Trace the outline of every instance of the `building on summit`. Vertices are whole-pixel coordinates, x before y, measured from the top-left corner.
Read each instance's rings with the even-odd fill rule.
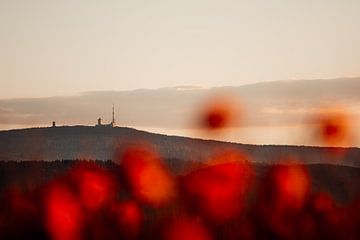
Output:
[[[97,127],[114,127],[115,125],[115,115],[114,106],[113,104],[112,111],[112,121],[108,124],[102,124],[102,120],[101,116],[99,119],[98,117],[98,122],[96,126]]]

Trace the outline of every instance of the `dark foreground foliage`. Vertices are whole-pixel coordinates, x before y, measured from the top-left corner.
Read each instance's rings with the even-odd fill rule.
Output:
[[[225,152],[203,165],[198,165],[188,162],[188,166],[176,159],[168,160],[165,165],[156,154],[146,149],[131,149],[118,159],[120,164],[110,161],[95,161],[73,160],[49,162],[0,162],[1,203],[0,208],[0,239],[165,239],[170,240],[187,239],[360,239],[360,169],[351,167],[321,164],[317,165],[300,165],[296,163],[287,163],[276,165],[250,164],[242,154],[235,152]]]

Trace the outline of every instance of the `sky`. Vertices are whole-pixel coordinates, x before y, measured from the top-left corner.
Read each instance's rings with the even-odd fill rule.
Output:
[[[254,0],[250,1],[230,0],[217,1],[207,0],[158,1],[122,0],[95,1],[91,0],[64,0],[60,1],[46,0],[0,0],[0,99],[19,98],[34,98],[77,95],[89,91],[113,90],[154,89],[173,86],[199,86],[203,87],[224,86],[236,86],[263,81],[305,79],[317,79],[360,76],[360,13],[360,0],[320,0],[304,1],[278,0],[266,1]]]
[[[215,1],[211,0],[184,0],[180,1],[160,0],[109,0],[105,1],[83,0],[0,0],[0,129],[47,126],[54,120],[63,125],[93,125],[98,117],[103,117],[107,122],[113,102],[119,114],[119,125],[169,134],[192,136],[194,132],[187,132],[189,118],[197,114],[192,111],[217,87],[232,86],[231,91],[244,100],[251,111],[246,127],[232,131],[232,135],[223,139],[229,141],[273,144],[313,144],[304,137],[292,138],[304,134],[304,116],[298,112],[309,113],[325,102],[340,102],[352,111],[360,123],[360,114],[358,93],[353,91],[359,87],[360,67],[360,0],[322,0],[302,1],[280,0],[265,1],[257,0],[248,1],[232,0]],[[277,79],[296,83],[293,85],[279,85]],[[270,85],[255,84],[267,81]],[[325,83],[320,79],[331,79]],[[328,99],[329,94],[336,97]],[[343,89],[339,95],[338,89]],[[298,81],[303,79],[309,82]]]

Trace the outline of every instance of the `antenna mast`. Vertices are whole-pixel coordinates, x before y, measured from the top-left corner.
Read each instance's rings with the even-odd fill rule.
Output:
[[[114,109],[114,105],[113,103],[112,110],[112,123],[113,127],[115,124],[115,116]]]

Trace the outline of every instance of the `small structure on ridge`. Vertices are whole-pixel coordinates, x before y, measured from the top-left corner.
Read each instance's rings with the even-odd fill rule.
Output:
[[[115,114],[114,105],[113,103],[112,112],[112,121],[108,124],[102,124],[102,120],[101,116],[99,119],[98,117],[98,122],[96,126],[97,127],[114,127],[115,125]]]

